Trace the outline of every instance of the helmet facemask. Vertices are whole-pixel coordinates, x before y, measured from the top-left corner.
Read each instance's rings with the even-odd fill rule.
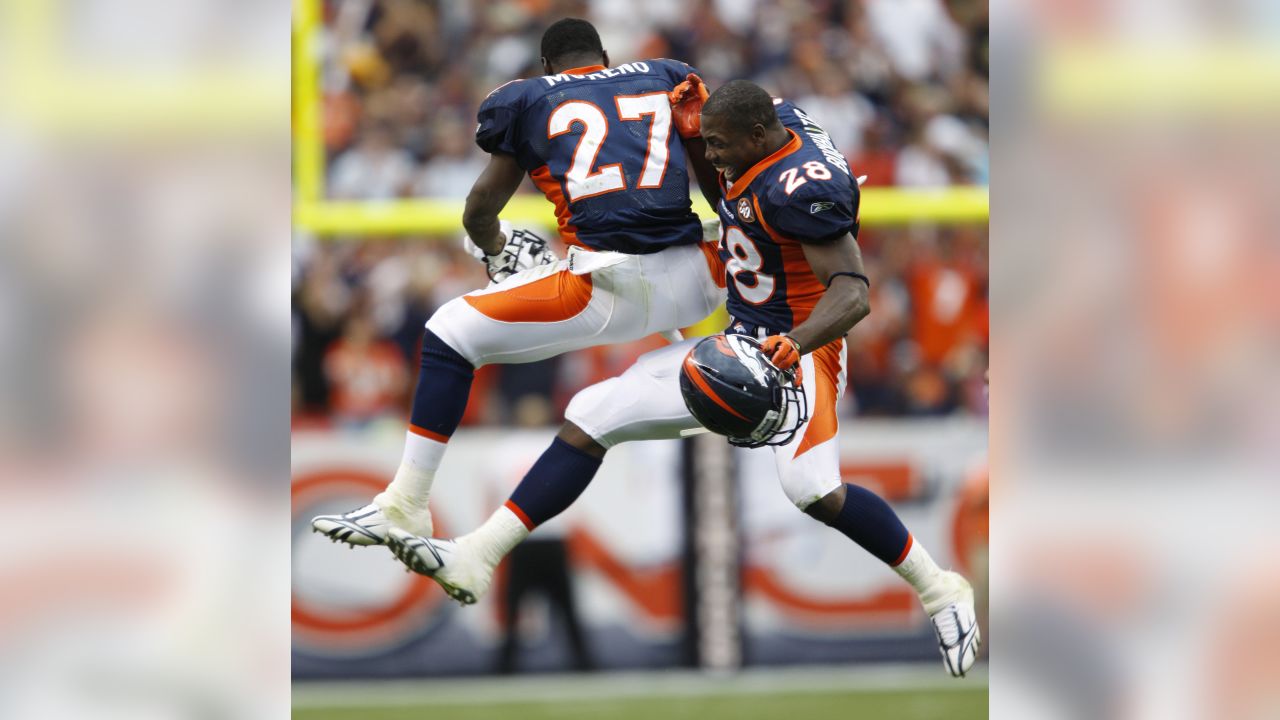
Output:
[[[785,445],[791,442],[808,419],[807,399],[802,387],[795,385],[795,372],[784,372],[769,363],[770,367],[777,371],[780,382],[774,389],[774,402],[775,410],[770,410],[749,437],[728,437],[730,444],[741,447],[754,448]]]

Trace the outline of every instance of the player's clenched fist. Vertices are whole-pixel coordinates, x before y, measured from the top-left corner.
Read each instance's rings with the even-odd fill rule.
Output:
[[[464,237],[464,248],[475,257],[485,263],[489,279],[495,283],[501,282],[512,275],[529,268],[556,262],[558,259],[548,246],[546,240],[527,230],[513,229],[508,221],[499,221],[500,233],[504,240],[504,245],[498,253],[491,255],[487,254],[468,237]]]
[[[789,336],[780,334],[767,337],[762,343],[762,349],[772,364],[780,370],[794,374],[796,385],[802,384],[802,376],[800,364],[801,353],[799,344]]]
[[[710,96],[699,75],[689,73],[683,82],[673,88],[668,94],[674,123],[681,137],[686,139],[700,136],[700,116],[704,101]]]

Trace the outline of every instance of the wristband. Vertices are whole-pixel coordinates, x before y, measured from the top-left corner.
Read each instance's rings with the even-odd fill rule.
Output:
[[[870,285],[870,281],[868,277],[860,273],[847,271],[834,272],[828,279],[827,284],[828,288],[836,276],[849,276],[863,281],[869,290]]]

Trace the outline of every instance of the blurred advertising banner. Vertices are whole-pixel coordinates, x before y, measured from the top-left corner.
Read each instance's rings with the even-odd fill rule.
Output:
[[[592,485],[568,512],[541,527],[501,565],[493,589],[475,607],[457,607],[429,579],[406,573],[383,547],[348,549],[310,533],[308,521],[314,514],[350,509],[368,501],[394,472],[403,440],[398,428],[354,432],[316,431],[295,433],[293,440],[293,671],[296,678],[420,676],[585,668],[668,668],[692,663],[686,610],[704,588],[686,592],[683,486],[686,468],[679,441],[626,444],[611,451]],[[838,533],[809,519],[788,503],[775,478],[772,459],[754,450],[734,454],[741,522],[743,658],[747,664],[827,662],[880,659],[937,659],[928,623],[902,581]],[[982,421],[850,423],[842,438],[845,478],[886,494],[941,563],[966,567],[957,556],[985,557],[985,482],[981,484],[980,524],[962,511],[965,479],[981,474],[987,431]],[[465,430],[454,436],[431,498],[439,537],[470,531],[500,504],[552,438],[552,431]],[[528,584],[530,575],[543,581],[509,612],[514,585]],[[510,643],[506,629],[515,618],[520,632]],[[547,580],[563,576],[567,590]]]
[[[568,574],[574,613],[586,636],[590,665],[601,667],[670,667],[679,664],[683,625],[679,565],[681,550],[678,442],[634,443],[612,451],[593,483],[570,511],[537,529],[524,546],[567,547],[574,567],[540,567],[548,553],[521,554],[520,548],[502,563],[492,589],[476,606],[463,608],[448,600],[432,580],[408,573],[383,547],[348,549],[309,532],[310,516],[360,506],[385,486],[399,460],[404,435],[395,429],[385,433],[298,433],[293,438],[293,665],[295,677],[478,674],[497,671],[503,642],[507,592],[513,575],[513,560],[525,559],[537,575]],[[501,504],[553,437],[552,431],[464,430],[454,435],[433,489],[432,504],[437,536],[455,536],[475,528]],[[562,608],[537,596],[521,606],[518,668],[531,670],[573,667]]]

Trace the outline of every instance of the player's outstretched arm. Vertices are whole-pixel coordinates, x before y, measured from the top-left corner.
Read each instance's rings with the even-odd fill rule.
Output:
[[[857,323],[869,314],[869,286],[866,281],[859,246],[852,234],[845,234],[842,238],[827,244],[803,244],[803,250],[815,276],[828,287],[807,320],[794,328],[788,335],[798,343],[800,353],[808,353],[843,336]]]
[[[469,238],[488,255],[495,255],[503,249],[505,241],[499,230],[499,214],[518,188],[524,177],[524,173],[513,156],[501,153],[493,153],[485,169],[477,179],[466,199],[462,222]]]

